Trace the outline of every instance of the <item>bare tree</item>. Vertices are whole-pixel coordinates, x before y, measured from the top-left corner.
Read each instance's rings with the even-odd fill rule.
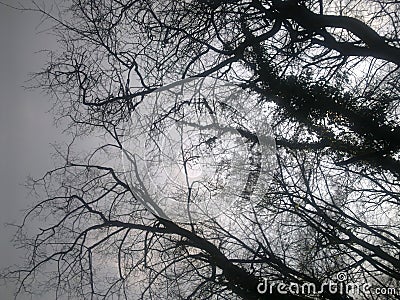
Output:
[[[35,287],[53,288],[57,299],[109,299],[301,299],[308,298],[349,299],[356,298],[375,299],[382,296],[366,291],[358,294],[324,289],[324,283],[346,273],[347,283],[368,284],[380,287],[397,286],[400,278],[399,167],[400,131],[398,116],[400,49],[398,31],[398,1],[347,0],[333,1],[207,1],[159,1],[76,0],[54,6],[52,11],[38,5],[23,9],[39,12],[52,24],[52,32],[59,36],[60,50],[49,54],[49,64],[32,79],[53,96],[55,116],[66,120],[74,141],[64,149],[57,147],[59,166],[29,184],[40,200],[28,211],[15,239],[29,253],[25,265],[6,273],[6,278],[19,280],[18,293],[33,293]],[[312,295],[300,291],[284,294],[278,289],[278,283],[312,284],[322,292]],[[99,145],[85,154],[76,148],[78,136],[99,136]],[[40,218],[44,227],[27,231],[30,218]]]

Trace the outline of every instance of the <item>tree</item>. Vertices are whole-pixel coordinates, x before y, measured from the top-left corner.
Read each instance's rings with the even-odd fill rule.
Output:
[[[8,272],[5,276],[20,281],[19,293],[43,282],[54,288],[57,299],[67,296],[78,299],[116,298],[135,299],[167,298],[172,299],[302,299],[310,296],[303,293],[281,294],[277,283],[311,283],[321,290],[324,283],[345,271],[348,282],[365,283],[382,287],[395,286],[399,279],[399,163],[400,131],[398,119],[400,47],[397,29],[399,21],[397,1],[295,1],[238,1],[168,1],[73,0],[50,11],[37,5],[26,10],[37,11],[47,18],[60,42],[59,52],[49,52],[49,64],[32,79],[55,98],[55,116],[68,120],[68,127],[74,138],[66,149],[56,148],[60,165],[30,185],[41,199],[27,214],[15,239],[29,250],[26,265]],[[374,299],[380,296],[366,292],[357,295],[324,289],[316,298],[343,299],[359,298]],[[84,155],[74,148],[79,136],[102,136],[98,146]],[[44,218],[46,226],[29,235],[24,234],[29,218]],[[216,207],[222,214],[209,216]],[[260,282],[268,292],[260,294]],[[204,174],[197,175],[199,165]]]

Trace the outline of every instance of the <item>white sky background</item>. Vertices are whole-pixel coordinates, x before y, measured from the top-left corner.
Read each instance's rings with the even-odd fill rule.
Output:
[[[22,209],[27,207],[32,201],[28,196],[28,192],[22,185],[29,174],[36,178],[54,166],[50,156],[52,151],[50,143],[57,141],[66,141],[65,137],[61,136],[60,130],[54,127],[51,114],[46,112],[51,108],[51,100],[46,97],[38,91],[26,91],[21,87],[28,78],[28,73],[38,71],[44,64],[43,55],[35,52],[55,46],[54,38],[44,33],[39,35],[39,31],[44,27],[36,28],[40,23],[40,15],[32,13],[15,11],[0,4],[0,123],[0,245],[0,269],[18,261],[18,255],[23,254],[14,249],[9,242],[13,229],[9,227],[4,227],[3,223],[20,221],[23,215]],[[7,300],[12,299],[12,286],[5,287],[0,285],[0,300]],[[17,0],[0,0],[5,3],[12,4]],[[28,298],[23,299],[54,299],[50,297]],[[28,4],[30,0],[21,0],[23,4]],[[51,0],[40,0],[40,2],[54,2]]]
[[[54,127],[51,114],[45,112],[51,107],[51,101],[38,91],[26,91],[22,87],[28,78],[28,73],[38,71],[44,62],[43,55],[34,53],[55,45],[55,39],[46,34],[38,34],[39,30],[40,18],[39,14],[17,12],[0,4],[0,92],[0,214],[0,269],[17,261],[21,253],[16,251],[9,242],[13,228],[3,226],[5,222],[11,222],[20,221],[23,213],[21,210],[33,200],[27,196],[27,191],[22,185],[28,175],[39,176],[54,165],[49,156],[52,150],[50,143],[63,140],[59,129]],[[0,285],[0,299],[5,300],[13,299],[11,292],[12,286],[5,287]],[[1,1],[10,4],[17,2],[12,0]],[[28,4],[28,0],[22,1]],[[24,299],[36,299],[28,297]],[[45,296],[39,298],[45,300]]]

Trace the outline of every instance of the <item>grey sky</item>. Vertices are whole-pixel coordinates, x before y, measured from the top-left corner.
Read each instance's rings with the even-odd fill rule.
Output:
[[[2,226],[6,222],[14,222],[20,220],[22,215],[22,209],[32,201],[27,195],[27,191],[22,185],[28,175],[38,176],[51,167],[53,163],[50,158],[51,147],[49,143],[62,139],[60,132],[53,124],[51,115],[45,112],[50,108],[50,100],[38,91],[26,91],[21,87],[28,77],[27,73],[37,71],[43,64],[43,55],[34,53],[43,49],[54,46],[54,39],[45,34],[38,34],[39,29],[36,28],[40,21],[39,15],[14,11],[0,4],[0,38],[1,43],[0,68],[0,189],[0,229],[0,269],[14,262],[18,262],[18,255],[22,254],[18,252],[8,243],[13,229]],[[12,299],[10,286],[6,287],[0,286],[0,299],[5,300]],[[9,3],[15,2],[10,0],[4,2]]]

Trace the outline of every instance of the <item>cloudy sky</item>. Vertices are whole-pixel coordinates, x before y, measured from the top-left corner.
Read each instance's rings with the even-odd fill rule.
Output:
[[[47,112],[51,105],[50,100],[38,91],[27,91],[22,87],[28,78],[28,73],[36,71],[43,65],[43,55],[37,52],[43,49],[54,47],[55,43],[54,38],[46,34],[40,32],[43,28],[37,26],[41,23],[39,16],[32,13],[24,13],[12,10],[0,4],[0,33],[1,37],[0,74],[0,189],[0,224],[0,269],[14,262],[18,262],[19,253],[11,247],[9,240],[13,229],[8,226],[6,228],[3,223],[20,221],[24,209],[33,200],[27,195],[28,191],[22,186],[28,175],[39,176],[53,165],[50,158],[51,148],[50,143],[63,140],[60,131],[53,124],[51,115]],[[12,299],[10,286],[0,286],[1,299],[5,300]],[[1,2],[11,3],[16,1],[10,0]]]

